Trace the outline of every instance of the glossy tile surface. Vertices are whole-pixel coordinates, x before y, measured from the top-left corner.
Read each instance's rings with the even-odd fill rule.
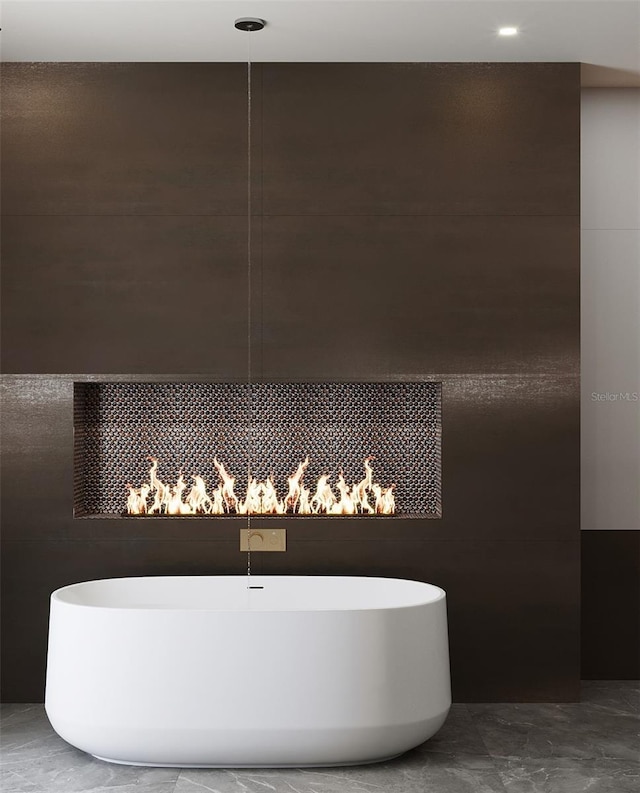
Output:
[[[612,711],[607,709],[583,704],[507,704],[469,705],[475,725],[479,730],[488,751],[494,756],[511,756],[534,759],[542,758],[597,759],[621,759],[638,762],[640,742],[640,724],[637,715]]]
[[[640,786],[640,777],[638,768],[620,760],[591,760],[559,759],[543,762],[519,758],[508,758],[504,761],[495,761],[507,793],[585,793],[635,793]]]
[[[203,791],[214,793],[398,793],[583,793],[627,793],[638,789],[640,769],[640,684],[636,681],[584,682],[580,704],[454,704],[442,730],[431,740],[395,760],[373,765],[337,768],[281,769],[154,769],[112,765],[94,759],[70,747],[52,731],[41,704],[11,704],[2,706],[2,758],[0,787],[4,793],[196,793]]]

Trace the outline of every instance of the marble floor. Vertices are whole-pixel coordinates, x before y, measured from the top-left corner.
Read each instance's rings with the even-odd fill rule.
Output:
[[[433,739],[394,761],[369,766],[321,769],[227,769],[223,770],[155,769],[119,766],[98,761],[68,746],[51,730],[41,704],[5,704],[0,711],[2,758],[0,786],[2,793],[217,793],[423,793],[638,793],[640,789],[640,683],[624,681],[620,682],[584,682],[582,701],[576,704],[455,704],[443,729]]]

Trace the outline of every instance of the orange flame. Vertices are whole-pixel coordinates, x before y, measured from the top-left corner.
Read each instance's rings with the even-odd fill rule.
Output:
[[[236,478],[227,471],[223,463],[214,458],[214,463],[219,479],[217,487],[208,493],[206,481],[199,474],[192,477],[194,483],[185,497],[187,486],[181,471],[175,485],[171,486],[162,482],[157,475],[159,463],[158,458],[150,457],[149,481],[136,488],[127,483],[127,513],[133,515],[196,515],[253,514],[344,515],[367,514],[390,515],[395,514],[394,484],[387,488],[373,481],[372,456],[364,459],[365,474],[363,480],[349,487],[341,469],[335,486],[336,494],[329,483],[332,474],[323,474],[317,479],[314,495],[303,483],[304,475],[309,463],[309,457],[300,463],[294,473],[288,477],[288,493],[283,499],[279,498],[271,475],[263,482],[250,478],[244,500],[240,498],[234,492]],[[147,504],[149,496],[153,496],[151,505]]]

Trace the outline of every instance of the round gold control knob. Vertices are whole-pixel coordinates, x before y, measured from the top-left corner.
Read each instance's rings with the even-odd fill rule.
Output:
[[[264,538],[263,534],[259,532],[254,531],[250,533],[249,542],[249,546],[251,550],[258,550],[263,548],[264,544]]]

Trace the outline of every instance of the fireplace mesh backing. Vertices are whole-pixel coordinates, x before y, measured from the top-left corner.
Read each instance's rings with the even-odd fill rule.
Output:
[[[363,479],[363,458],[373,454],[374,479],[385,487],[395,483],[396,515],[408,517],[439,517],[441,513],[440,483],[441,391],[440,383],[260,383],[251,385],[251,400],[247,383],[76,383],[74,398],[75,461],[74,514],[78,517],[93,515],[121,515],[126,511],[126,483],[138,487],[148,479],[148,455],[160,459],[158,475],[162,481],[174,484],[181,470],[190,486],[192,474],[201,474],[211,490],[219,483],[212,459],[216,456],[236,478],[236,494],[245,494],[248,449],[251,444],[253,475],[262,480],[272,473],[280,498],[287,493],[287,478],[307,455],[311,459],[303,481],[309,488],[321,474],[331,473],[333,485],[341,468],[349,485]]]

